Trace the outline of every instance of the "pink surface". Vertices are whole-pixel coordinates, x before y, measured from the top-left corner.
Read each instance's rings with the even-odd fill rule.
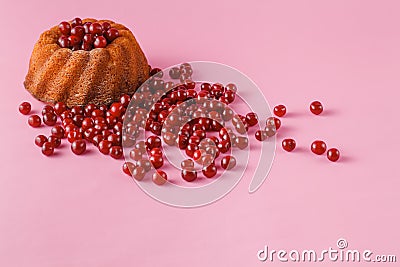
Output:
[[[2,1],[0,12],[2,19],[2,38],[0,45],[2,96],[0,199],[0,266],[14,267],[129,266],[257,266],[275,263],[262,263],[257,260],[256,252],[267,244],[273,249],[324,249],[335,244],[338,238],[345,237],[352,249],[369,249],[378,254],[394,254],[400,257],[399,204],[400,171],[398,167],[399,133],[398,114],[400,54],[399,1],[248,1],[236,4],[231,1],[201,1],[197,4],[186,1],[95,2],[85,1],[67,4],[51,1]],[[148,197],[120,170],[122,162],[107,158],[93,151],[83,158],[66,152],[46,159],[32,143],[37,133],[48,133],[49,129],[33,129],[27,126],[26,118],[17,112],[18,103],[29,99],[37,111],[40,106],[22,87],[32,46],[42,31],[61,21],[75,16],[109,18],[126,24],[135,33],[152,65],[164,67],[184,61],[209,60],[231,65],[251,77],[263,90],[271,106],[282,102],[289,108],[278,141],[287,136],[295,138],[299,146],[295,152],[288,154],[278,147],[274,164],[265,184],[256,193],[249,195],[247,191],[251,173],[226,197],[214,204],[198,209],[178,209],[161,204]],[[343,156],[341,162],[335,164],[309,153],[309,145],[316,137],[326,140],[329,146],[339,147]],[[323,116],[315,117],[308,112],[308,104],[315,99],[322,101],[327,111]],[[296,263],[295,266],[309,266],[309,263]],[[327,263],[338,266],[342,263]]]

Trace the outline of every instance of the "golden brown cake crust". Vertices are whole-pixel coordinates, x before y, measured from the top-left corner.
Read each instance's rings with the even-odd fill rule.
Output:
[[[69,107],[91,103],[98,105],[107,104],[118,100],[122,93],[132,94],[149,76],[149,68],[147,60],[137,41],[131,31],[123,25],[107,20],[99,20],[98,22],[109,22],[113,28],[118,29],[120,36],[104,48],[98,48],[87,51],[82,50],[74,51],[68,48],[62,48],[56,43],[61,34],[57,25],[41,34],[40,38],[35,45],[30,60],[28,73],[25,79],[24,86],[34,97],[42,101],[52,103],[63,102]],[[84,19],[83,22],[96,22],[96,19]]]

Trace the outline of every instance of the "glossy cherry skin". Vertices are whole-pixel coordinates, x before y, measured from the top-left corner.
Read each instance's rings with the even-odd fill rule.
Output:
[[[143,179],[145,176],[146,172],[144,168],[140,166],[135,166],[132,170],[132,176],[135,180],[139,181],[143,180]]]
[[[111,28],[107,30],[104,35],[108,42],[110,43],[114,40],[119,37],[119,32],[118,30],[114,28]]]
[[[71,31],[71,26],[68,22],[64,21],[62,22],[58,25],[58,27],[60,31],[63,35],[69,35]]]
[[[339,150],[335,148],[332,148],[327,151],[327,157],[330,161],[335,162],[340,159],[340,154]]]
[[[50,135],[48,138],[48,142],[51,142],[53,144],[54,148],[58,148],[61,144],[61,139],[53,135]]]
[[[154,148],[160,148],[162,143],[161,144],[161,140],[160,137],[156,136],[152,135],[154,136],[149,136],[146,140],[146,147],[149,151],[150,150]]]
[[[83,154],[86,150],[86,144],[85,140],[81,139],[82,140],[75,140],[71,145],[71,149],[74,154],[79,155]]]
[[[164,160],[163,162],[163,157],[158,155],[151,155],[149,159],[152,165],[155,169],[161,168],[163,166]]]
[[[84,27],[79,25],[80,26],[77,26],[71,29],[71,35],[73,35],[77,37],[81,40],[82,40],[85,34],[85,30]]]
[[[323,111],[323,107],[321,103],[322,102],[317,101],[313,101],[310,105],[310,110],[313,114],[318,115],[322,113]]]
[[[97,36],[93,44],[95,48],[105,48],[107,45],[107,41],[105,37],[101,36]]]
[[[119,117],[124,113],[125,109],[122,104],[118,102],[114,102],[110,107],[109,112],[110,110],[111,115],[116,116],[114,117]]]
[[[53,143],[49,142],[45,142],[42,147],[42,154],[46,155],[47,156],[51,156],[54,152],[54,148]]]
[[[48,138],[46,136],[42,135],[39,135],[35,137],[35,144],[40,147],[42,147],[44,143],[48,141]]]
[[[71,44],[69,38],[66,36],[60,36],[57,42],[61,48],[70,48],[71,46]]]
[[[267,135],[266,131],[262,130],[257,130],[255,133],[255,137],[258,141],[262,141],[266,140],[268,136]]]
[[[106,140],[102,140],[101,142],[100,140],[98,147],[99,151],[103,154],[108,155],[110,151],[111,146],[112,148],[112,143],[110,141]]]
[[[221,160],[221,167],[224,169],[229,170],[235,167],[236,165],[236,161],[235,157],[231,156],[224,156]]]
[[[277,130],[281,127],[281,123],[280,119],[279,119],[275,117],[269,117],[266,121],[266,125],[274,126],[276,129]]]
[[[142,159],[142,155],[143,155],[141,151],[139,149],[135,148],[131,150],[130,153],[130,158],[133,160],[137,161],[141,159]]]
[[[67,108],[67,107],[63,102],[59,102],[55,104],[54,107],[54,111],[56,114],[56,115],[60,116],[62,113],[63,112],[68,109]]]
[[[101,24],[97,22],[93,22],[89,27],[89,30],[91,34],[95,34],[100,35],[103,33],[103,28]]]
[[[71,23],[72,28],[76,26],[78,26],[82,25],[82,20],[78,17],[76,18],[74,18]]]
[[[290,152],[294,150],[296,146],[296,143],[294,139],[284,139],[282,142],[282,148],[286,151]]]
[[[258,122],[258,117],[256,113],[252,112],[248,113],[247,112],[245,119],[249,126],[253,126],[257,124]]]
[[[167,174],[165,172],[161,170],[157,170],[157,172],[156,170],[152,177],[152,181],[157,185],[162,185],[166,183],[167,181]]]
[[[123,151],[121,146],[112,146],[110,149],[109,153],[112,158],[117,159],[121,158],[123,155]]]
[[[41,118],[37,115],[31,115],[28,119],[28,123],[30,126],[35,128],[40,126],[41,124]]]
[[[324,154],[327,148],[326,143],[320,140],[315,140],[311,145],[311,151],[316,154],[319,155],[320,155]]]
[[[279,117],[283,117],[286,113],[286,107],[283,105],[278,105],[276,106],[275,106],[273,111],[275,115]]]
[[[181,171],[181,175],[184,180],[188,182],[192,182],[192,181],[196,180],[197,176],[197,172],[195,170],[189,169],[182,169]]]
[[[214,177],[217,173],[217,169],[215,165],[216,164],[209,164],[209,165],[203,168],[202,171],[203,175],[208,178],[210,178]]]
[[[145,159],[141,159],[136,162],[136,166],[139,166],[143,168],[145,172],[147,172],[151,170],[152,164],[149,160]]]
[[[132,172],[135,167],[133,163],[131,162],[124,162],[123,166],[122,167],[123,172],[129,176],[132,176]]]
[[[24,115],[26,115],[30,113],[31,109],[31,104],[28,102],[24,102],[20,104],[19,109],[20,113]]]

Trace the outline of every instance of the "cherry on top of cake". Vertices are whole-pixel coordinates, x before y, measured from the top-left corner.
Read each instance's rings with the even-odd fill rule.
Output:
[[[89,51],[95,48],[104,48],[114,40],[119,37],[119,33],[118,29],[112,28],[110,23],[106,22],[101,23],[97,22],[85,22],[84,24],[80,18],[76,18],[70,23],[65,21],[61,22],[58,26],[60,31],[62,35],[58,38],[58,44],[63,48],[69,48],[73,50],[82,50]]]

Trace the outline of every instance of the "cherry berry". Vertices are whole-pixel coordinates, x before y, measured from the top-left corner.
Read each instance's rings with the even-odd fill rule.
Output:
[[[124,163],[122,168],[124,173],[130,176],[132,176],[132,172],[134,168],[134,164],[131,162],[126,162]]]
[[[47,137],[43,135],[40,135],[36,136],[35,140],[35,144],[40,147],[42,147],[44,143],[48,141]]]
[[[182,169],[181,171],[181,175],[184,180],[188,182],[190,182],[194,181],[197,177],[197,172],[195,170],[191,169]]]
[[[317,140],[313,142],[311,146],[311,151],[316,154],[318,155],[322,155],[326,150],[327,148],[326,143],[320,140]]]
[[[121,146],[112,146],[109,151],[109,153],[114,159],[118,159],[122,157],[123,153]]]
[[[283,105],[278,105],[276,106],[275,106],[273,111],[275,115],[279,117],[283,117],[286,113],[286,107]]]
[[[71,145],[71,149],[74,154],[79,155],[83,154],[86,150],[86,144],[85,140],[81,139],[79,139],[74,141],[73,141]]]
[[[20,104],[19,109],[20,113],[21,113],[25,115],[29,114],[31,110],[31,104],[28,102],[24,102]]]
[[[217,173],[217,169],[215,165],[215,164],[211,163],[213,164],[208,165],[208,166],[203,168],[202,171],[203,175],[208,178],[210,178],[214,177]]]
[[[62,22],[58,25],[60,32],[64,35],[69,35],[71,31],[71,26],[68,22],[64,21]]]
[[[335,162],[340,158],[340,154],[339,150],[335,148],[332,148],[327,151],[327,157],[330,161]]]
[[[95,48],[105,48],[107,45],[107,39],[106,41],[105,37],[101,36],[97,36],[95,40],[93,45],[94,45]]]
[[[310,110],[313,114],[317,115],[321,114],[323,110],[323,106],[322,106],[321,102],[317,101],[313,101],[310,105]]]
[[[53,143],[49,142],[45,142],[42,147],[42,153],[47,156],[49,156],[53,154],[54,152],[54,147]]]
[[[235,167],[236,165],[236,161],[235,157],[231,156],[224,156],[221,160],[221,167],[224,169],[229,170]]]
[[[152,177],[153,182],[157,185],[162,185],[166,183],[167,179],[167,175],[164,171],[160,170],[159,170],[155,171],[155,172]]]
[[[40,126],[41,124],[41,118],[37,115],[31,115],[28,119],[28,123],[30,126],[35,128]]]
[[[296,143],[294,139],[284,139],[282,142],[282,148],[287,151],[290,152],[294,150],[296,146]]]

